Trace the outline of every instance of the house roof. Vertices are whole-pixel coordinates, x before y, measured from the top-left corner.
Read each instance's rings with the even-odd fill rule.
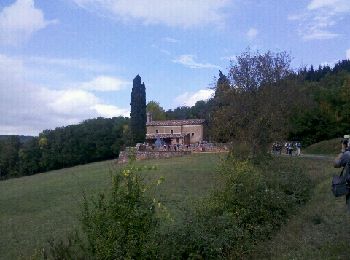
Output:
[[[191,125],[200,125],[204,123],[206,121],[203,119],[188,119],[184,120],[173,120],[155,121],[147,122],[146,125],[149,126],[174,126]]]
[[[160,139],[165,138],[182,138],[186,135],[184,134],[161,134],[157,133],[155,134],[146,134],[146,139],[153,139],[162,138]]]

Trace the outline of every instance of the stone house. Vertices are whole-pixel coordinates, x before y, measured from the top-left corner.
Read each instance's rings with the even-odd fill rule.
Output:
[[[157,139],[161,140],[167,144],[180,144],[187,145],[199,143],[203,141],[203,132],[205,119],[172,120],[156,121],[152,121],[151,115],[148,113],[147,118],[146,129],[147,127],[146,141],[150,144],[154,144]]]

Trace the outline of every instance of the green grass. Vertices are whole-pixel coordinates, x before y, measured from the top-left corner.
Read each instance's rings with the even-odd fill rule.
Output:
[[[65,237],[72,228],[76,227],[81,205],[83,191],[90,195],[106,189],[110,185],[111,175],[110,169],[116,168],[114,161],[107,161],[64,169],[0,182],[0,225],[1,229],[0,244],[0,259],[13,259],[21,256],[26,257],[33,254],[35,249],[39,249],[43,247],[49,238],[58,237]],[[157,165],[158,170],[152,171],[145,170],[142,173],[146,181],[153,181],[164,175],[165,179],[163,184],[159,186],[158,197],[168,208],[171,214],[179,216],[183,207],[189,207],[193,200],[206,196],[216,184],[216,167],[220,155],[212,154],[199,154],[186,157],[138,162],[139,165]]]
[[[16,259],[21,256],[25,258],[33,254],[35,249],[41,249],[50,237],[65,237],[72,228],[76,227],[81,205],[83,191],[92,195],[99,191],[106,189],[110,183],[110,169],[115,167],[115,161],[106,161],[21,178],[0,182],[0,259]],[[344,198],[334,198],[330,190],[331,176],[339,171],[331,167],[332,161],[326,157],[314,159],[310,158],[292,158],[282,158],[282,160],[292,160],[303,165],[311,177],[314,188],[310,201],[296,212],[273,238],[260,244],[252,257],[258,259],[349,259],[350,251],[350,214],[346,210]],[[220,159],[217,154],[199,154],[186,157],[138,162],[139,165],[157,165],[159,170],[151,171],[146,170],[142,172],[146,181],[157,180],[161,175],[166,179],[157,192],[158,197],[176,218],[181,217],[182,208],[192,207],[193,200],[209,195],[211,189],[218,186],[216,166]]]
[[[294,215],[280,231],[275,235],[273,239],[259,245],[253,257],[255,259],[349,259],[350,253],[350,212],[347,211],[345,203],[345,197],[335,198],[331,192],[331,178],[333,174],[339,173],[339,169],[332,168],[332,159],[306,159],[301,159],[311,178],[314,186],[313,193],[310,201]],[[299,157],[294,160],[300,160]]]
[[[328,140],[313,144],[305,148],[303,152],[305,153],[314,154],[338,154],[340,151],[341,147],[340,143],[341,139],[337,138],[329,140]]]

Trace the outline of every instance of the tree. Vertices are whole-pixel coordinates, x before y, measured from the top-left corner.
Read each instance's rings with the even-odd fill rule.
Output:
[[[18,136],[10,136],[10,137],[0,142],[0,169],[1,173],[0,177],[6,178],[12,176],[18,176],[19,174],[19,157],[20,141]]]
[[[146,107],[147,113],[152,113],[152,119],[155,120],[165,120],[166,118],[165,110],[160,106],[159,102],[153,101],[151,101],[147,103],[147,109]]]
[[[145,86],[143,82],[141,85],[141,78],[138,74],[133,81],[133,86],[131,94],[131,100],[130,127],[131,132],[134,143],[144,142],[146,134],[146,97]]]
[[[216,96],[213,98],[216,104],[213,114],[213,120],[214,138],[218,141],[226,141],[224,142],[237,141],[249,148],[250,155],[254,155],[258,152],[265,152],[269,147],[270,143],[276,140],[284,138],[288,132],[288,122],[289,116],[297,102],[302,99],[298,96],[298,85],[290,67],[291,58],[286,52],[276,53],[268,52],[263,54],[248,50],[237,57],[237,61],[231,64],[228,77],[230,85],[221,73],[216,89]],[[222,82],[226,85],[224,89],[222,86]]]

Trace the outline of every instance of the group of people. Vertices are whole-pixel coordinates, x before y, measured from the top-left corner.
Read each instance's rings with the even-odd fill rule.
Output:
[[[274,142],[272,145],[272,153],[275,154],[282,154],[282,150],[285,149],[285,154],[292,156],[293,155],[293,151],[295,151],[294,155],[299,156],[301,155],[301,142],[298,141],[294,142],[290,142],[288,141],[283,144],[280,142]]]

